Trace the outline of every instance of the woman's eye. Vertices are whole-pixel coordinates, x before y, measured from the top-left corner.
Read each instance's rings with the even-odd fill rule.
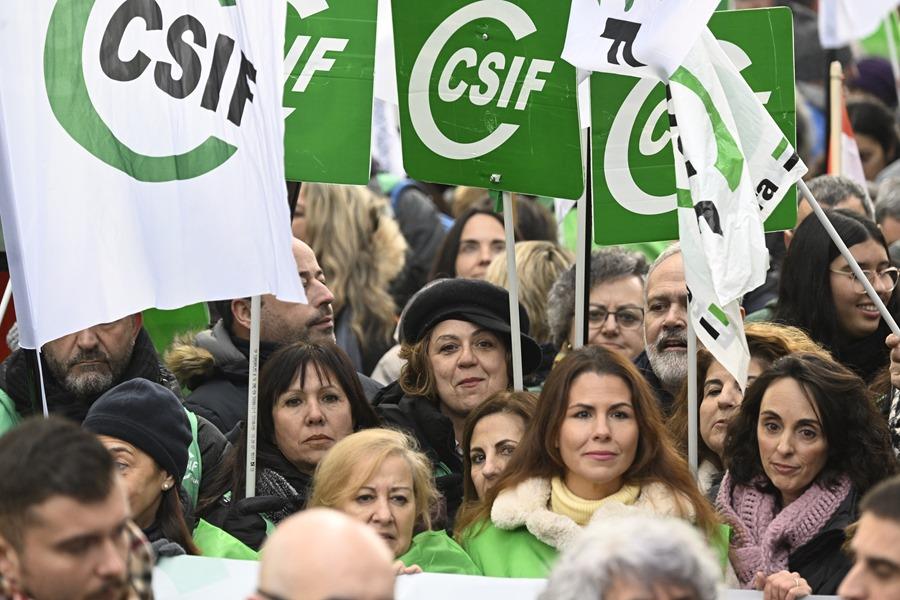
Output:
[[[513,454],[517,446],[511,445],[505,445],[500,448],[499,454],[504,456],[508,456]]]
[[[721,393],[722,389],[721,387],[712,387],[707,389],[704,395],[704,396],[709,397],[713,397],[718,395]]]
[[[573,414],[573,417],[579,419],[583,419],[588,418],[591,416],[589,411],[587,410],[580,410]]]
[[[476,342],[476,346],[480,348],[493,348],[494,344],[492,340],[484,339],[485,340],[480,340]]]
[[[340,401],[341,399],[338,395],[334,394],[326,394],[326,395],[322,397],[322,402],[327,403],[335,403]]]
[[[630,418],[630,413],[624,410],[617,410],[612,413],[612,417],[618,420],[626,420]]]
[[[444,354],[448,354],[454,352],[457,348],[457,344],[447,344],[440,346],[438,352]]]
[[[400,506],[406,505],[409,501],[408,497],[401,495],[395,495],[391,497],[391,501]]]
[[[779,425],[775,423],[770,422],[768,423],[764,423],[763,427],[764,427],[765,431],[772,433],[778,432],[780,429]]]
[[[815,439],[818,437],[818,433],[814,430],[810,429],[803,429],[799,431],[799,433],[803,439],[810,441]]]
[[[475,453],[470,456],[470,459],[473,465],[475,465],[482,464],[485,460],[485,455],[481,453]]]
[[[115,464],[116,468],[120,471],[124,471],[128,469],[129,465],[126,463],[118,461],[116,461]]]
[[[357,503],[365,503],[370,502],[374,500],[374,496],[371,494],[360,494],[355,499]]]

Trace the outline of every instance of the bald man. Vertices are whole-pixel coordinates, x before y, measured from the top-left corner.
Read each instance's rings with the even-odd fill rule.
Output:
[[[257,592],[248,600],[325,600],[342,599],[365,600],[393,600],[395,575],[392,554],[383,540],[369,527],[333,510],[327,509],[309,509],[282,521],[263,546]]]

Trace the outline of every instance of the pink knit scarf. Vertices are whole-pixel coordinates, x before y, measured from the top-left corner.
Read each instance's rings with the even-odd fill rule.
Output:
[[[846,475],[842,476],[837,485],[830,490],[815,482],[796,500],[777,513],[775,496],[761,492],[752,485],[735,485],[729,472],[725,473],[715,504],[720,513],[734,530],[729,549],[732,565],[743,587],[751,588],[756,572],[762,572],[767,575],[787,569],[789,556],[816,536],[824,527],[847,496],[851,488],[851,482]]]

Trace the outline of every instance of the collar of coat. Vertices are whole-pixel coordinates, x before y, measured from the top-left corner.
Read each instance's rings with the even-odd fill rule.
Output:
[[[512,530],[523,526],[539,540],[561,551],[567,547],[583,529],[569,517],[552,512],[549,508],[551,490],[550,479],[532,478],[522,482],[515,487],[502,491],[495,500],[491,512],[491,520],[496,527],[506,530]],[[656,482],[643,485],[637,501],[631,506],[615,501],[604,503],[592,516],[591,523],[610,517],[632,514],[637,510],[658,516],[669,516],[693,520],[694,512],[686,497],[661,483]]]

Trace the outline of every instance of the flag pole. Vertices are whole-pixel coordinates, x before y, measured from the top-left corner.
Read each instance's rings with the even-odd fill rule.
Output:
[[[842,171],[842,146],[841,142],[842,130],[842,113],[843,101],[842,96],[843,74],[841,65],[839,61],[830,62],[829,79],[830,100],[829,105],[829,139],[827,165],[827,171],[829,175],[840,175]]]
[[[12,296],[12,281],[11,277],[8,281],[1,300],[0,301],[0,323],[4,319],[7,311],[10,300]]]
[[[895,320],[888,310],[870,282],[864,275],[857,261],[852,255],[846,245],[829,220],[820,205],[814,197],[805,182],[800,180],[797,185],[803,195],[813,209],[816,215],[844,258],[847,262],[856,278],[862,283],[868,296],[878,309],[882,317],[896,336],[900,337],[900,330]]]
[[[587,198],[583,196],[577,203],[576,207],[577,213],[577,232],[575,278],[575,304],[573,349],[581,348],[585,341],[584,323],[585,305],[583,301],[585,285],[585,251],[587,234],[586,225],[587,218],[586,209]]]
[[[687,357],[688,361],[687,378],[688,435],[688,459],[689,465],[695,475],[698,471],[698,422],[697,381],[697,339],[696,332],[692,323],[691,306],[692,301],[688,300],[687,309]]]
[[[247,426],[246,456],[245,498],[255,497],[256,471],[258,406],[259,360],[261,296],[256,295],[251,298],[251,315],[249,365]]]
[[[519,316],[518,283],[515,252],[515,241],[513,221],[514,215],[512,198],[510,193],[502,192],[503,202],[504,224],[506,242],[506,250],[508,281],[507,285],[509,301],[513,375],[513,386],[516,391],[524,391],[521,340],[521,326]]]

